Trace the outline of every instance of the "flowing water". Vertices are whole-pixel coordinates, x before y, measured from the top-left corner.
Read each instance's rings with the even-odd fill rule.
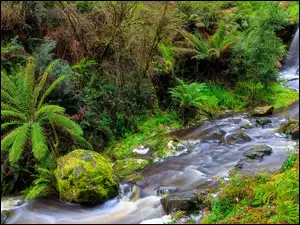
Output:
[[[248,164],[241,170],[250,174],[262,170],[279,169],[288,154],[288,148],[293,148],[297,143],[284,136],[279,135],[276,131],[282,122],[287,121],[283,115],[275,115],[267,117],[273,122],[264,126],[256,125],[256,117],[251,117],[246,113],[236,113],[222,117],[205,121],[200,125],[181,130],[174,133],[179,139],[184,140],[189,148],[189,152],[175,157],[168,158],[147,168],[141,172],[144,178],[135,185],[123,183],[120,186],[120,192],[119,196],[100,205],[92,207],[84,207],[78,204],[71,204],[52,198],[41,198],[36,200],[28,201],[24,204],[13,209],[14,215],[7,219],[6,223],[107,223],[139,223],[144,222],[163,223],[162,218],[165,214],[160,203],[161,194],[168,190],[175,193],[210,187],[216,185],[215,177],[226,179],[229,171],[236,165],[239,160],[244,158],[243,153],[254,145],[266,144],[273,148],[272,155],[264,157],[262,161],[256,161]],[[299,91],[299,38],[298,29],[291,44],[290,55],[281,73],[282,79],[293,80],[284,84]],[[242,130],[250,137],[251,141],[245,142],[231,143],[230,135]],[[288,113],[291,117],[299,117],[299,103],[297,102],[290,109]],[[251,123],[254,128],[246,129],[240,127]],[[1,205],[6,200],[1,198]]]

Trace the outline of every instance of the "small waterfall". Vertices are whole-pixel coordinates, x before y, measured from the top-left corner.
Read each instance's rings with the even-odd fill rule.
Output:
[[[295,79],[299,79],[299,28],[298,28],[294,36],[290,47],[289,54],[289,55],[283,67],[283,69],[281,73],[283,79],[289,79],[287,80]]]

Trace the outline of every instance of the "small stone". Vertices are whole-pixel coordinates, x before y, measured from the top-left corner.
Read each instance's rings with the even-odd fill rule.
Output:
[[[241,126],[241,128],[248,129],[250,129],[254,127],[251,123],[249,123],[243,126]]]
[[[260,118],[262,119],[257,119],[256,122],[261,125],[265,125],[269,123],[273,123],[272,122],[270,119],[266,118]]]

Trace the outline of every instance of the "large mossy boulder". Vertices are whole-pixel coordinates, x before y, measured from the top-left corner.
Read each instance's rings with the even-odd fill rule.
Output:
[[[264,116],[269,115],[273,113],[274,107],[272,106],[265,106],[263,107],[258,107],[254,108],[254,109],[251,115],[254,116]]]
[[[290,121],[281,124],[278,132],[280,133],[284,133],[290,135],[291,135],[292,139],[294,140],[299,139],[299,121],[295,120],[288,120]]]
[[[114,197],[118,194],[118,182],[113,177],[113,170],[111,165],[108,160],[96,152],[87,150],[78,149],[73,151],[66,155],[58,159],[55,175],[57,180],[57,186],[61,200],[83,204],[93,204],[102,203],[107,200]]]

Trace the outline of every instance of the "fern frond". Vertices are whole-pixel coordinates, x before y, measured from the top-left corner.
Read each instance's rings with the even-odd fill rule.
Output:
[[[25,69],[25,77],[23,83],[24,86],[23,89],[25,93],[26,91],[28,99],[28,102],[30,98],[31,99],[33,91],[34,85],[34,80],[35,64],[36,66],[35,61],[33,57],[29,57],[27,63],[27,65]]]
[[[24,115],[24,114],[9,110],[1,110],[1,118],[3,119],[9,117],[18,118],[24,121],[26,121],[26,115]]]
[[[47,115],[55,113],[60,114],[64,114],[65,110],[65,108],[55,105],[45,105],[41,107],[35,114],[35,118],[38,119],[39,116],[42,115]]]
[[[64,75],[60,77],[53,82],[45,92],[42,96],[40,101],[38,105],[38,109],[40,108],[43,103],[44,99],[52,92],[55,87],[66,78],[69,76],[66,75]]]
[[[3,132],[10,126],[15,125],[19,125],[25,123],[21,121],[11,121],[13,122],[8,122],[1,124],[1,132]]]
[[[22,109],[22,107],[19,101],[20,100],[15,98],[9,94],[3,89],[1,89],[1,101],[5,101],[5,102],[14,104],[14,105],[20,109]]]
[[[8,104],[1,102],[1,110],[5,110],[14,111],[20,113],[21,113],[18,109]]]
[[[10,148],[14,141],[16,137],[20,132],[20,131],[22,128],[22,126],[19,127],[12,131],[4,137],[1,141],[1,150],[4,151],[8,150]]]
[[[47,78],[49,74],[57,63],[59,62],[59,59],[55,60],[48,66],[46,70],[42,76],[41,80],[40,81],[34,90],[33,97],[33,105],[36,105],[38,97],[39,97],[40,93],[46,82]]]
[[[19,127],[18,130],[18,134],[15,138],[11,148],[9,152],[9,161],[10,163],[14,163],[19,160],[23,152],[25,144],[27,140],[30,127],[30,123],[26,123],[22,125],[24,126]]]
[[[32,134],[31,138],[32,144],[32,151],[34,155],[34,157],[40,161],[40,160],[44,157],[48,150],[47,144],[42,128],[39,124],[40,123],[33,123],[32,126]]]
[[[5,70],[2,70],[1,73],[1,88],[7,91],[10,95],[14,95],[18,90],[15,83],[9,78]]]
[[[50,116],[49,114],[49,120],[55,124],[56,125],[61,127],[61,128],[70,130],[74,135],[82,136],[83,134],[83,132],[81,128],[78,124],[66,117],[62,115],[55,114],[51,114]]]

